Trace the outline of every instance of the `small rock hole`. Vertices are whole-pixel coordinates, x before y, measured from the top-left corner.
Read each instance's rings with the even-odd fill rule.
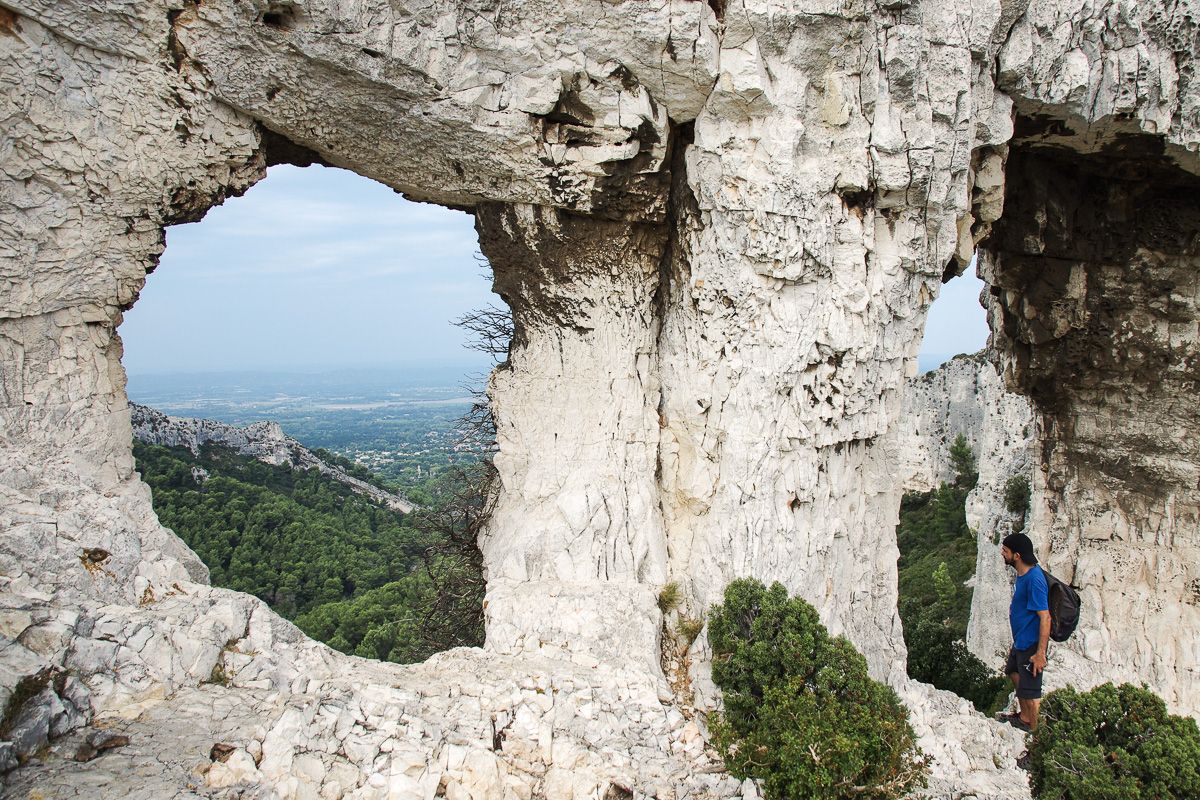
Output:
[[[87,548],[84,553],[85,557],[90,561],[97,564],[104,561],[110,557],[110,553],[102,548]]]
[[[297,24],[299,16],[299,9],[287,2],[270,2],[261,19],[263,25],[282,31],[292,30]]]
[[[237,748],[232,745],[218,742],[214,743],[210,751],[210,761],[225,763]]]
[[[615,782],[609,784],[604,796],[604,800],[631,800],[634,796],[633,790],[628,786]]]

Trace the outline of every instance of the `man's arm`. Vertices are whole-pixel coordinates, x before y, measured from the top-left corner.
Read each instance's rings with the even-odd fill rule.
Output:
[[[1048,610],[1041,610],[1037,612],[1040,624],[1038,645],[1036,653],[1030,659],[1032,671],[1034,675],[1039,674],[1044,668],[1046,664],[1046,654],[1051,626],[1051,618]]]

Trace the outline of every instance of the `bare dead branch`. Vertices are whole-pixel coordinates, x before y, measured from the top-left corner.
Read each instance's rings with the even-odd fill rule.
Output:
[[[455,325],[469,332],[474,337],[465,344],[468,348],[490,355],[497,364],[507,361],[509,347],[514,333],[514,328],[510,311],[506,308],[489,305],[469,312],[454,321]]]

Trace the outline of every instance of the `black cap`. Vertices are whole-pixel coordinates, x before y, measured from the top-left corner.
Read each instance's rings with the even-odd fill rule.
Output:
[[[1021,559],[1025,564],[1032,565],[1037,563],[1037,559],[1034,553],[1033,543],[1026,534],[1016,533],[1003,538],[1002,545],[1021,557]]]

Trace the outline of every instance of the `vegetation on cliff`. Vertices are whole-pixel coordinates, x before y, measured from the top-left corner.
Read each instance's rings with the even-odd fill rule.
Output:
[[[1041,705],[1041,723],[1032,736],[1029,749],[1030,775],[1034,796],[1043,800],[1137,800],[1153,798],[1164,800],[1195,798],[1200,790],[1200,729],[1192,718],[1168,714],[1164,701],[1146,688],[1108,683],[1084,693],[1069,687],[1051,692]]]
[[[760,779],[767,798],[899,798],[923,784],[928,761],[920,752],[904,706],[891,688],[868,677],[866,659],[843,637],[830,637],[813,607],[801,598],[789,598],[783,586],[776,582],[769,589],[755,579],[734,580],[726,589],[723,603],[711,609],[709,635],[713,650],[712,679],[723,691],[724,712],[713,720],[714,742],[735,777]]]

